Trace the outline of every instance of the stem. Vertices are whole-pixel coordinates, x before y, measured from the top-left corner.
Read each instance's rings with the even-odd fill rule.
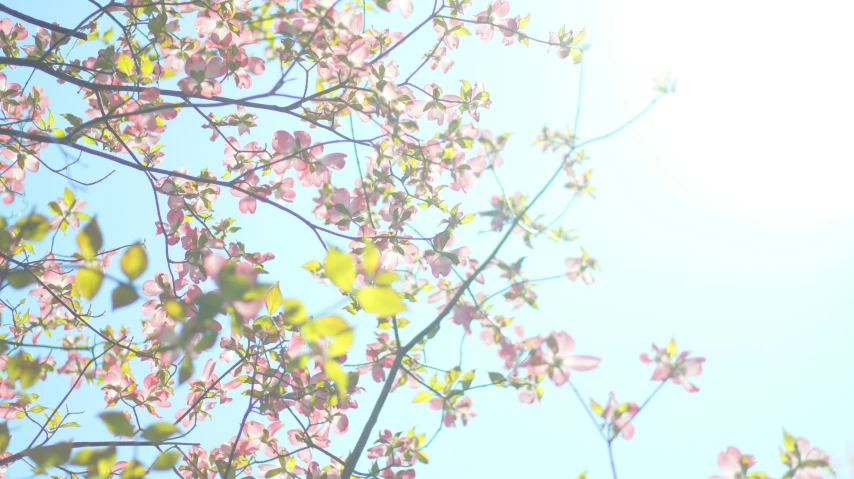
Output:
[[[88,39],[86,34],[40,20],[8,7],[1,3],[0,4],[0,11],[34,25],[69,36],[77,38],[84,41]]]

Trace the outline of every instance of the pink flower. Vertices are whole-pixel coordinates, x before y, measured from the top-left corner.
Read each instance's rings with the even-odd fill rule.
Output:
[[[609,401],[604,408],[591,399],[591,404],[593,412],[601,417],[603,417],[610,428],[610,435],[612,439],[621,433],[624,439],[629,440],[634,436],[634,428],[631,421],[638,412],[640,408],[636,403],[629,402],[623,403],[618,403],[615,398],[613,391],[609,397]]]
[[[699,376],[702,372],[702,365],[705,361],[705,358],[687,358],[691,351],[684,351],[676,357],[676,343],[672,339],[666,348],[658,348],[654,343],[652,346],[652,356],[645,353],[641,355],[641,361],[646,364],[654,364],[656,366],[651,379],[654,381],[665,381],[669,378],[675,384],[682,384],[685,390],[691,393],[696,392],[699,390],[695,385],[685,379],[687,377],[694,377]]]
[[[821,471],[823,469],[829,469],[829,465],[830,457],[820,449],[812,447],[807,439],[802,437],[797,438],[784,431],[784,444],[786,449],[783,453],[784,457],[783,462],[789,466],[790,470],[794,472],[793,479],[821,479],[824,477]]]
[[[495,24],[504,24],[499,20],[508,14],[510,9],[509,2],[503,0],[499,0],[488,6],[487,10],[476,15],[474,20],[478,22],[483,22],[478,25],[476,29],[476,33],[484,41],[488,41],[492,39],[493,33],[496,29]]]
[[[532,361],[534,367],[530,368],[538,374],[547,374],[557,386],[561,386],[569,380],[571,370],[580,371],[588,371],[597,367],[601,359],[590,356],[572,354],[576,346],[571,336],[564,332],[551,334],[544,343],[545,347],[541,349]]]
[[[204,97],[209,98],[220,94],[223,88],[217,78],[227,73],[227,69],[221,57],[216,57],[212,58],[206,62],[200,55],[195,54],[190,57],[185,66],[185,73],[189,76],[179,81],[179,86],[183,92],[193,94],[197,93]]]
[[[594,259],[590,258],[586,252],[582,249],[582,258],[571,258],[566,260],[566,264],[568,268],[567,276],[572,281],[574,281],[581,277],[585,284],[590,285],[594,283],[594,279],[592,275],[592,270],[599,267],[598,262]]]
[[[718,460],[719,469],[726,475],[722,476],[716,475],[708,479],[741,479],[747,477],[747,470],[755,464],[754,456],[750,455],[744,455],[736,448],[731,446],[724,452],[719,453]]]

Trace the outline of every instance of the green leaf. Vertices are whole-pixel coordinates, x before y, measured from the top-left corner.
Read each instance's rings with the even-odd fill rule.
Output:
[[[112,291],[112,304],[113,310],[129,305],[136,301],[139,297],[134,287],[127,285],[120,285]]]
[[[574,33],[571,41],[570,46],[573,46],[578,44],[582,41],[583,41],[586,35],[586,28],[583,28],[583,29],[579,31]]]
[[[215,463],[217,469],[222,479],[234,479],[235,477],[234,464],[229,468],[228,462],[224,460],[216,460]]]
[[[785,449],[791,453],[795,453],[797,450],[796,438],[784,430],[784,438],[783,440]]]
[[[5,453],[8,447],[10,440],[11,436],[9,432],[8,426],[6,422],[2,422],[4,423],[0,423],[0,454]]]
[[[173,451],[165,451],[155,460],[152,466],[153,470],[168,470],[172,468],[178,461],[180,457],[180,453]]]
[[[464,390],[469,388],[471,384],[475,377],[475,372],[474,370],[466,372],[460,379],[463,388]]]
[[[412,402],[415,403],[421,403],[430,401],[433,397],[434,395],[432,392],[428,391],[420,391],[415,397]]]
[[[85,449],[75,454],[71,462],[74,464],[87,465],[88,477],[92,477],[105,478],[109,476],[115,463],[116,453],[115,447],[96,449],[89,448]]]
[[[144,479],[147,475],[147,471],[143,464],[140,463],[135,460],[131,460],[122,470],[121,479]]]
[[[146,428],[142,433],[143,437],[153,442],[162,442],[170,436],[178,432],[178,428],[173,424],[166,422],[158,422]]]
[[[89,268],[82,268],[78,270],[77,277],[77,288],[84,297],[91,300],[98,292],[102,284],[103,276],[99,271]]]
[[[331,359],[329,359],[324,362],[324,371],[329,378],[336,384],[339,394],[339,398],[344,396],[349,385],[349,377],[343,369],[338,361]]]
[[[325,316],[314,320],[302,326],[300,332],[304,339],[309,343],[315,343],[321,338],[331,338],[331,343],[327,340],[326,349],[326,355],[331,358],[342,356],[346,354],[352,344],[353,336],[352,328],[340,316]]]
[[[67,207],[70,208],[72,207],[76,200],[76,199],[73,193],[69,188],[65,188],[63,196],[63,200],[65,201]]]
[[[22,351],[8,360],[6,366],[6,372],[10,381],[20,380],[23,388],[28,388],[37,383],[41,376],[41,367],[30,355],[23,352]]]
[[[130,75],[133,71],[134,63],[130,56],[126,54],[121,54],[118,59],[117,66],[118,70],[126,74],[126,75]]]
[[[39,467],[45,469],[64,464],[69,460],[72,447],[72,442],[65,442],[54,445],[36,448],[27,454]]]
[[[130,437],[135,434],[135,429],[125,415],[119,412],[105,412],[100,414],[100,418],[106,425],[108,430],[113,434],[121,436]]]
[[[579,64],[582,60],[582,52],[580,49],[576,48],[570,48],[570,55],[572,59],[574,64]]]
[[[81,252],[86,259],[94,258],[101,249],[103,244],[103,240],[99,226],[96,219],[92,219],[80,232],[77,237],[77,242],[81,250]]]
[[[357,274],[356,268],[350,255],[335,248],[330,248],[324,261],[324,265],[326,276],[337,286],[348,293],[352,291],[354,281]]]
[[[21,219],[15,224],[15,230],[21,238],[32,241],[39,241],[45,237],[50,230],[50,224],[47,218],[39,214],[34,213]]]
[[[150,75],[154,70],[154,65],[151,61],[147,55],[144,55],[140,63],[141,74],[144,76]]]
[[[192,361],[185,359],[181,366],[179,370],[179,384],[183,384],[191,377],[195,370]]]
[[[265,296],[265,300],[268,313],[272,315],[276,311],[284,304],[284,300],[281,292],[279,282],[277,282],[273,287],[268,290]]]
[[[396,292],[392,288],[369,286],[356,291],[356,297],[363,309],[367,312],[382,317],[392,316],[406,310],[406,306]]]
[[[366,247],[361,259],[363,268],[368,274],[373,275],[377,271],[381,257],[379,252],[372,242],[367,241]]]
[[[121,268],[125,275],[131,280],[133,280],[140,276],[146,269],[148,264],[147,257],[144,247],[140,244],[133,245],[125,252],[120,261]]]
[[[23,288],[30,285],[35,281],[32,274],[26,270],[17,270],[9,273],[7,277],[8,283],[14,288],[18,289]]]

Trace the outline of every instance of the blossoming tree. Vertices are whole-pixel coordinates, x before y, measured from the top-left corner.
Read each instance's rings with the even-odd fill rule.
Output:
[[[0,468],[63,477],[143,477],[158,473],[185,477],[413,478],[418,464],[428,462],[424,424],[402,432],[382,427],[382,413],[390,394],[405,386],[414,390],[413,401],[437,412],[443,428],[464,425],[475,416],[475,391],[492,387],[517,390],[520,402],[534,405],[543,398],[545,382],[571,387],[594,422],[610,454],[613,441],[634,437],[634,420],[660,388],[670,381],[693,393],[704,359],[677,352],[675,341],[641,356],[659,385],[644,403],[586,400],[571,382],[571,373],[594,370],[600,362],[563,332],[530,336],[503,311],[536,306],[535,280],[527,278],[520,259],[505,255],[507,242],[572,241],[568,231],[534,214],[545,191],[562,181],[572,197],[593,193],[583,145],[595,142],[545,128],[536,142],[557,157],[550,177],[537,192],[506,193],[498,178],[507,137],[478,126],[492,99],[481,80],[422,84],[424,71],[447,74],[455,64],[454,51],[470,40],[541,47],[580,64],[584,29],[527,34],[528,17],[512,13],[508,2],[377,0],[371,3],[324,0],[90,0],[84,19],[73,26],[40,20],[36,5],[0,6],[0,164],[3,203],[25,213],[0,219],[0,306],[3,329],[0,344]],[[237,241],[241,222],[249,215],[267,215],[310,237],[319,254],[293,274],[317,281],[345,300],[329,314],[309,313],[322,305],[306,305],[267,272],[283,252],[255,252],[251,240]],[[155,222],[139,232],[140,243],[111,244],[111,224],[97,222],[98,205],[86,205],[85,193],[107,185],[114,170],[132,171],[149,190]],[[485,375],[425,353],[441,328],[455,328],[496,349],[500,367]],[[828,465],[826,454],[786,432],[784,442],[785,477],[816,478]],[[191,167],[165,143],[177,140],[214,143],[225,153]],[[766,475],[749,471],[755,459],[732,446],[718,457],[723,477],[759,479]],[[566,260],[562,277],[592,285],[598,263],[584,251]],[[195,433],[200,422],[213,419],[228,403],[242,403],[233,424],[218,423],[219,437]],[[490,247],[461,244],[460,233],[480,223],[496,236]],[[486,177],[498,190],[487,207],[461,200]],[[70,396],[100,389],[104,402],[84,412],[67,408]],[[430,30],[434,35],[419,58],[405,58],[400,54]],[[396,10],[412,28],[402,31],[379,27]],[[367,346],[359,348],[353,325],[374,323]],[[116,322],[117,311],[137,310],[142,321]],[[70,186],[52,190],[37,181],[46,175]],[[439,229],[420,234],[421,217],[439,221]],[[357,407],[368,408],[359,424],[350,419]],[[105,436],[77,428],[99,423]],[[405,318],[418,306],[432,316]],[[658,84],[659,96],[672,91],[671,83]],[[211,134],[187,139],[200,126]]]

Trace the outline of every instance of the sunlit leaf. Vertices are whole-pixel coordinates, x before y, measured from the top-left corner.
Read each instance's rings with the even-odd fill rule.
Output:
[[[324,362],[324,371],[329,378],[335,383],[339,391],[339,397],[344,395],[349,385],[349,377],[338,362],[337,360],[329,359]]]
[[[180,453],[176,451],[165,451],[155,460],[152,466],[153,470],[168,470],[172,468],[178,461],[180,457]]]
[[[128,248],[126,252],[123,255],[120,261],[121,268],[125,275],[131,280],[133,280],[140,276],[146,269],[148,264],[147,257],[144,247],[140,244],[135,244]]]
[[[100,414],[100,418],[105,424],[108,430],[115,435],[130,437],[134,435],[135,429],[125,415],[120,412],[105,412]]]
[[[324,267],[326,276],[337,286],[349,294],[352,290],[357,271],[350,255],[335,248],[330,248],[324,261]]]
[[[362,307],[366,312],[380,316],[392,316],[406,310],[406,306],[396,292],[392,288],[369,286],[356,291],[356,297]]]
[[[310,343],[315,343],[321,338],[327,338],[326,353],[328,357],[332,358],[341,356],[346,354],[352,344],[353,336],[352,328],[341,318],[337,316],[324,316],[303,325],[300,331],[304,339]]]
[[[144,465],[140,463],[135,460],[128,462],[122,470],[121,479],[142,479],[147,477],[147,470]]]
[[[64,464],[69,460],[72,447],[72,442],[65,442],[53,445],[41,447],[32,450],[27,454],[40,468],[49,468]]]
[[[273,287],[268,290],[265,297],[266,306],[269,314],[273,314],[284,304],[284,300],[281,292],[279,283],[277,282]]]
[[[434,396],[435,395],[431,392],[427,391],[420,391],[415,397],[412,402],[415,403],[421,403],[430,401]]]
[[[143,437],[153,442],[161,442],[170,436],[178,432],[178,428],[173,424],[166,422],[158,422],[144,429],[142,433]]]
[[[130,75],[133,71],[134,65],[133,61],[129,55],[125,54],[121,54],[117,61],[117,66],[118,70],[126,74],[126,75]]]
[[[381,256],[378,250],[370,240],[366,240],[366,247],[361,257],[362,266],[368,274],[373,275],[377,271],[381,257]]]
[[[50,224],[47,218],[39,214],[34,213],[17,221],[15,225],[15,230],[20,237],[26,240],[35,241],[39,241],[45,237],[50,230]]]
[[[77,234],[77,242],[84,257],[88,259],[94,258],[101,249],[103,244],[103,240],[97,220],[93,219]]]
[[[81,294],[86,298],[91,300],[96,295],[100,288],[102,283],[103,277],[102,273],[96,270],[89,268],[80,268],[77,273],[77,278],[76,285]]]
[[[284,300],[284,318],[287,323],[293,325],[302,325],[308,318],[304,305],[299,300]]]

